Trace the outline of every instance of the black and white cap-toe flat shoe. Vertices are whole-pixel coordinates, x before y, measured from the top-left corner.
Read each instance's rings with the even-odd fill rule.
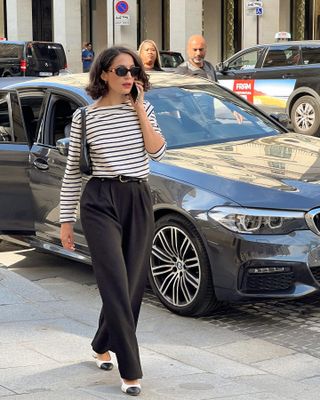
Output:
[[[113,369],[113,363],[111,359],[108,361],[106,361],[98,359],[96,354],[93,354],[93,356],[95,360],[95,362],[98,367],[99,368],[103,370],[109,371]]]
[[[140,384],[136,384],[128,385],[122,380],[121,390],[125,393],[132,396],[138,396],[141,392],[141,386]]]

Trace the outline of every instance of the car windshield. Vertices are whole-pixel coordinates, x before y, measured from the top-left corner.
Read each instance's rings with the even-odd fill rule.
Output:
[[[158,123],[167,141],[168,147],[184,147],[226,142],[275,135],[283,132],[281,128],[242,100],[216,85],[177,87],[154,89],[147,93],[146,97],[154,107]]]

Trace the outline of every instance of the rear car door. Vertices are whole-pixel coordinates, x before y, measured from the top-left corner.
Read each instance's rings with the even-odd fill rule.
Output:
[[[261,108],[269,114],[276,112],[285,112],[288,100],[291,94],[296,89],[297,81],[303,74],[303,69],[301,65],[301,52],[299,46],[289,44],[285,46],[276,44],[269,47],[260,66],[256,70],[254,86],[255,94],[254,93],[253,103]]]
[[[262,109],[269,114],[273,112],[285,112],[288,99],[295,88],[298,76],[301,75],[301,54],[299,46],[288,43],[288,45],[278,44],[262,47],[257,47],[243,52],[228,61],[227,68],[223,73],[222,77],[218,75],[219,82]]]
[[[80,106],[85,104],[84,100],[68,92],[61,92],[54,90],[48,90],[42,117],[42,121],[37,140],[32,149],[30,159],[33,166],[31,174],[31,187],[34,194],[35,192],[35,222],[37,237],[41,240],[55,244],[60,246],[59,200],[60,196],[61,184],[65,169],[67,159],[66,155],[61,154],[57,146],[59,140],[68,140],[73,112]],[[87,246],[83,236],[79,219],[74,225],[75,241],[78,250],[87,251]]]
[[[0,90],[0,234],[34,234],[34,205],[30,185],[30,165],[29,160],[31,141],[26,132],[20,100],[15,90]]]

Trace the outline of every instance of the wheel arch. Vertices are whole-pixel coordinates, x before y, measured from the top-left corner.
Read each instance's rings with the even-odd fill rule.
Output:
[[[183,218],[187,221],[193,225],[193,227],[199,235],[206,250],[206,254],[209,264],[210,264],[211,278],[212,285],[215,286],[214,279],[214,266],[209,255],[209,249],[207,241],[202,231],[198,229],[197,225],[194,218],[187,212],[185,210],[174,208],[176,207],[165,206],[167,207],[161,207],[154,209],[154,216],[155,222],[159,220],[160,218],[169,214],[174,214]]]
[[[287,103],[286,110],[287,115],[291,118],[291,111],[294,104],[298,99],[306,95],[308,95],[314,97],[317,102],[318,102],[320,107],[320,96],[314,89],[307,87],[301,87],[292,92],[292,93],[288,99]]]

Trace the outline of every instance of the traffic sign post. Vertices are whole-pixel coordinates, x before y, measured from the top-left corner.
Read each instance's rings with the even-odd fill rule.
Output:
[[[125,1],[118,1],[115,6],[117,13],[122,14],[124,14],[128,12],[129,6],[127,2]]]
[[[263,8],[263,2],[261,1],[247,1],[246,8],[248,17],[249,16],[256,16],[257,37],[257,44],[259,44],[259,17],[261,17],[262,16],[264,11]]]
[[[247,15],[250,16],[257,16],[257,15],[261,16],[263,13],[263,2],[261,1],[248,1],[246,7]]]
[[[114,25],[119,26],[128,25],[126,26],[130,25],[130,17],[127,13],[129,9],[129,5],[128,5],[127,1],[121,0],[122,1],[117,1],[114,7],[115,11],[114,16]]]

